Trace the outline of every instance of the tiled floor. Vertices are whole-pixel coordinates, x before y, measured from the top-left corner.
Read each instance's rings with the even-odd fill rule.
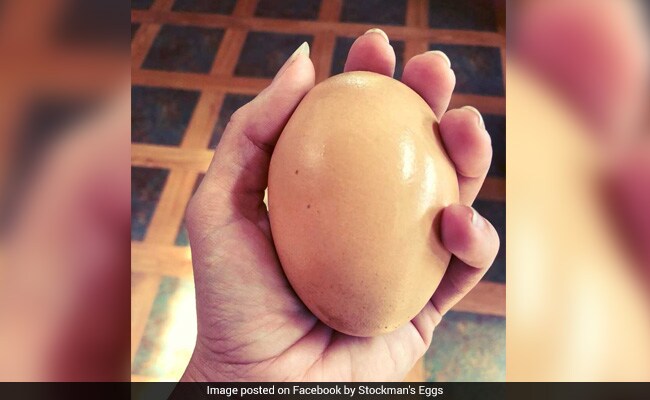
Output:
[[[494,0],[429,0],[429,9],[432,10],[429,14],[429,25],[431,28],[448,29],[458,29],[480,31],[497,31],[497,20],[494,8]]]
[[[341,12],[341,21],[346,22],[368,23],[382,25],[405,25],[406,20],[407,0],[394,0],[389,2],[382,0],[367,0],[363,1],[351,0],[343,0],[343,6]]]
[[[219,141],[232,114],[238,109],[252,100],[255,96],[229,93],[224,96],[223,104],[219,112],[219,116],[214,128],[209,145],[211,149],[215,148],[219,142]]]
[[[450,311],[444,318],[440,324],[435,330],[431,346],[425,358],[425,364],[428,380],[442,382],[457,381],[505,381],[505,318],[478,314]]]
[[[237,0],[221,0],[217,1],[213,0],[176,0],[172,8],[173,11],[189,12],[206,13],[223,14],[227,15],[232,14]]]
[[[224,29],[216,29],[188,26],[164,25],[157,36],[142,66],[145,69],[202,73],[209,73],[224,32]]]
[[[506,266],[505,259],[506,239],[505,235],[506,211],[504,202],[477,199],[473,205],[475,209],[492,223],[495,227],[499,236],[501,244],[496,259],[486,274],[483,279],[487,281],[505,283],[506,281]]]
[[[311,45],[313,42],[313,35],[302,35],[254,31],[248,33],[238,61],[235,70],[235,75],[245,77],[256,77],[273,78],[284,63],[303,42],[307,42]]]
[[[196,333],[193,284],[187,234],[182,219],[182,210],[200,181],[207,167],[211,150],[217,146],[232,113],[250,100],[267,84],[284,62],[304,40],[310,43],[316,68],[324,68],[320,76],[342,72],[347,53],[356,36],[377,25],[388,32],[397,57],[396,78],[400,78],[407,56],[430,49],[440,49],[448,54],[457,77],[458,102],[464,101],[462,95],[471,95],[478,109],[487,108],[484,119],[494,147],[494,158],[488,175],[496,189],[481,195],[474,206],[496,226],[503,245],[493,266],[484,279],[485,284],[500,287],[499,298],[482,298],[478,301],[504,303],[506,275],[505,266],[505,96],[502,61],[505,37],[496,40],[492,46],[479,46],[462,33],[467,30],[486,35],[482,45],[498,37],[493,33],[503,31],[491,0],[343,0],[338,9],[326,0],[259,0],[245,4],[236,1],[188,0],[133,0],[134,19],[131,28],[133,57],[143,63],[133,67],[136,72],[132,92],[133,167],[132,172],[132,208],[133,278],[139,283],[132,287],[140,301],[133,325],[141,327],[133,341],[134,349],[132,372],[137,379],[178,380],[191,353]],[[505,372],[505,308],[488,315],[473,309],[450,312],[436,330],[432,347],[424,359],[425,379],[437,381],[476,380],[480,381],[503,380]],[[436,37],[433,29],[459,30],[459,39],[452,44]],[[179,18],[172,24],[165,20],[166,11],[176,13]],[[206,87],[192,83],[196,76],[205,76]],[[408,23],[410,31],[390,31]],[[259,27],[256,18],[263,18],[266,25]],[[224,59],[216,58],[223,46]],[[158,10],[156,14],[148,14],[152,6]],[[313,29],[315,23],[327,29]],[[205,24],[195,22],[198,15]],[[152,23],[160,24],[160,31]]]
[[[180,376],[184,371],[186,365],[178,360],[189,360],[192,348],[187,346],[188,342],[192,343],[196,335],[196,314],[193,282],[188,279],[181,279],[174,277],[164,277],[161,282],[156,295],[140,346],[133,362],[132,373],[143,376],[166,377]]]
[[[189,246],[189,239],[187,231],[184,222],[182,222],[175,240],[175,246]],[[192,193],[196,192],[196,190],[200,184],[204,177],[204,174],[200,174],[196,179]]]
[[[132,89],[132,142],[177,146],[180,144],[199,97],[199,92],[165,88],[159,88],[135,86]]]
[[[506,175],[506,156],[505,151],[506,141],[506,120],[504,115],[496,115],[483,113],[483,117],[486,128],[491,137],[493,148],[494,148],[492,162],[488,174],[490,176],[505,179]]]
[[[505,92],[500,49],[493,47],[457,45],[453,45],[434,43],[430,45],[430,50],[439,50],[447,54],[451,61],[452,67],[456,76],[456,91],[460,93],[476,94],[494,96],[504,96]]]
[[[158,202],[169,172],[168,170],[148,168],[133,167],[131,175],[132,184],[131,205],[131,239],[137,241],[143,240],[150,221]]]
[[[306,20],[314,20],[318,17],[318,13],[320,8],[320,0],[259,0],[255,13],[255,17],[278,18]]]

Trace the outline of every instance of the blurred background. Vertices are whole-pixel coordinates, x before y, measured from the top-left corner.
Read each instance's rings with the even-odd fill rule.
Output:
[[[650,34],[648,30],[649,2],[633,0],[538,0],[508,3],[508,112],[507,181],[508,213],[507,380],[512,381],[650,381],[650,151]]]
[[[505,39],[505,2],[488,0],[212,0],[133,0],[131,14],[132,105],[131,280],[131,347],[132,379],[138,381],[177,380],[183,372],[193,349],[196,332],[191,256],[183,220],[184,209],[207,168],[230,115],[268,85],[280,66],[303,41],[309,42],[318,82],[342,71],[347,53],[355,38],[371,28],[380,28],[388,34],[397,56],[396,78],[400,77],[404,63],[412,56],[430,50],[442,50],[450,57],[458,82],[450,107],[475,106],[482,112],[494,146],[493,164],[475,207],[497,227],[503,245],[492,268],[475,290],[449,313],[435,332],[432,347],[406,379],[440,381],[501,381],[505,379],[505,93],[504,81]]]
[[[129,2],[110,0],[0,0],[0,173],[0,380],[128,380],[129,308],[130,279],[128,230],[129,220],[129,73]]]

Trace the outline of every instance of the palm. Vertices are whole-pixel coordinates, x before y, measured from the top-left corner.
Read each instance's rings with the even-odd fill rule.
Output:
[[[358,338],[339,333],[321,323],[298,299],[286,279],[276,255],[272,241],[260,224],[242,217],[216,231],[194,249],[193,256],[197,270],[205,272],[196,282],[207,286],[200,289],[211,294],[204,303],[199,304],[200,329],[209,333],[203,337],[203,344],[215,354],[215,362],[248,364],[252,377],[259,379],[261,373],[266,380],[287,379],[287,374],[293,374],[295,379],[323,380],[361,380],[384,379],[405,374],[417,355],[422,353],[428,345],[411,322],[390,335],[373,338]],[[261,225],[268,224],[268,217],[263,215]],[[228,274],[220,273],[225,269],[230,270]]]

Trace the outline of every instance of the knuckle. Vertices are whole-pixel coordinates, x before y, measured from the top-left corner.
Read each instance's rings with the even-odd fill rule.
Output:
[[[240,123],[245,120],[246,110],[246,105],[244,105],[236,110],[232,113],[229,120],[228,125],[236,125]]]
[[[227,125],[227,129],[246,130],[248,125],[250,124],[251,118],[249,118],[250,114],[250,103],[248,103],[234,111],[230,117]]]
[[[254,115],[253,111],[251,111],[251,102],[238,109],[232,114],[226,127],[226,132],[232,132],[229,134],[234,134],[248,138],[252,138],[256,136],[256,132],[258,129],[256,124],[259,117]]]

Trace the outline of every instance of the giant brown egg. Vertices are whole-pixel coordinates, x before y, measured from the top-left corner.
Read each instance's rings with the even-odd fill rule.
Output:
[[[440,218],[443,207],[458,202],[458,183],[455,170],[441,142],[436,115],[417,93],[397,80],[370,72],[349,72],[332,77],[315,86],[302,100],[286,125],[273,151],[269,173],[268,198],[272,235],[279,259],[289,282],[304,304],[323,322],[335,330],[354,336],[374,336],[394,330],[414,318],[427,303],[442,279],[450,259],[450,253],[443,247],[440,237]]]

